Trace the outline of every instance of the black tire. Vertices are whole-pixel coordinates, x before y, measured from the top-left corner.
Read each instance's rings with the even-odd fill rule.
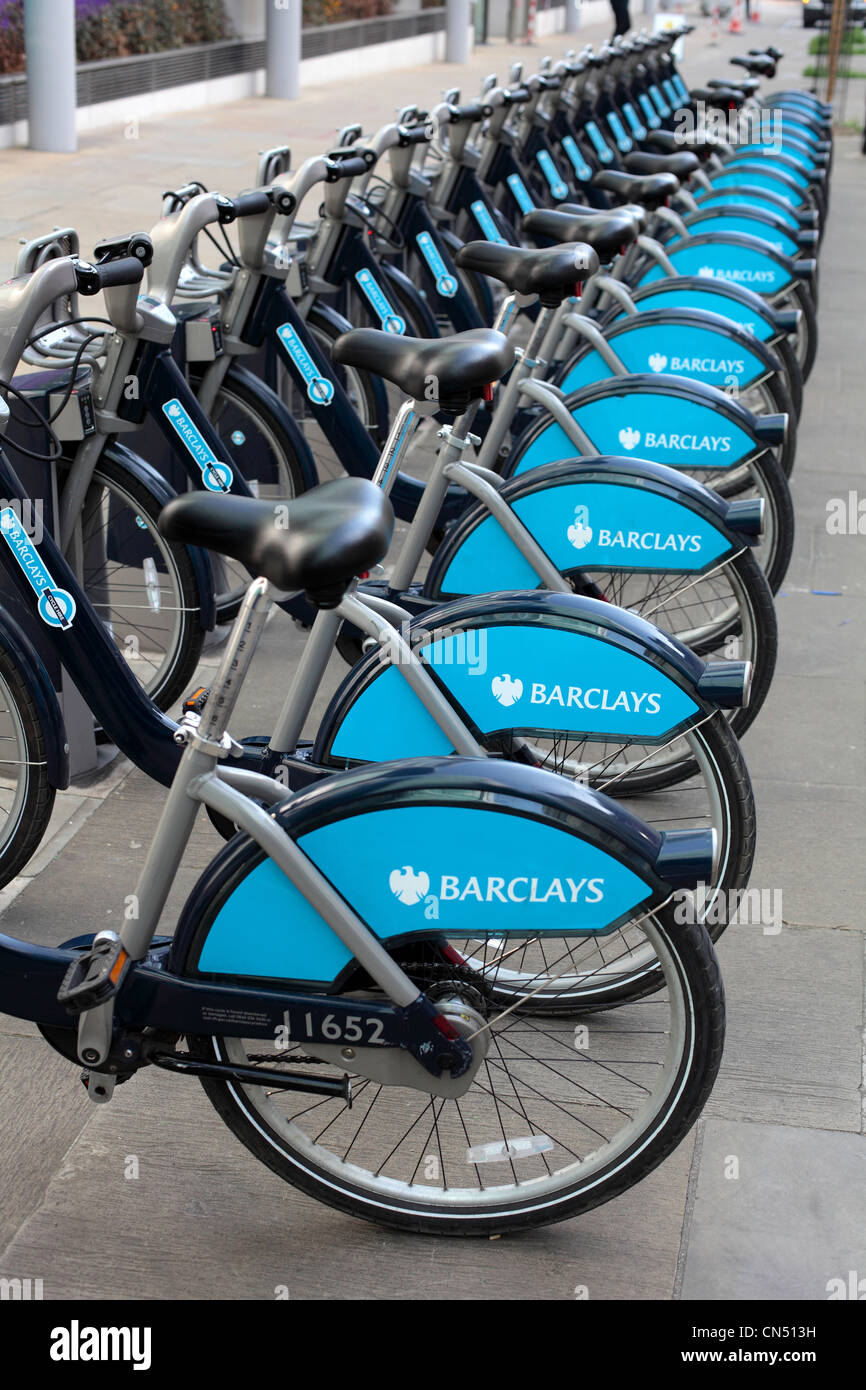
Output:
[[[88,597],[107,624],[130,669],[159,709],[167,710],[185,690],[199,660],[204,636],[201,620],[201,594],[188,546],[170,542],[159,535],[158,523],[162,508],[161,500],[119,460],[104,454],[94,471],[92,483],[85,498],[70,557]],[[119,561],[139,554],[142,564],[151,559],[158,580],[159,604],[148,627],[106,600],[105,580],[120,569]],[[143,642],[158,642],[165,623],[155,621],[158,613],[175,612],[175,627],[162,658],[151,646],[147,657],[141,649]],[[166,584],[171,606],[167,608],[162,601],[162,585]],[[129,614],[144,606],[132,600]],[[136,581],[149,591],[146,579]]]
[[[423,1234],[484,1236],[527,1230],[582,1214],[623,1193],[656,1168],[684,1139],[703,1109],[717,1075],[723,1050],[725,1010],[723,984],[714,951],[705,929],[698,923],[677,924],[669,907],[656,914],[653,923],[669,957],[669,974],[687,1007],[688,1016],[683,1025],[683,1055],[669,1096],[655,1121],[635,1135],[624,1148],[579,1181],[565,1185],[557,1195],[526,1194],[515,1211],[501,1198],[485,1204],[466,1202],[458,1218],[453,1205],[437,1211],[426,1192],[414,1198],[396,1190],[379,1207],[348,1169],[338,1177],[326,1171],[312,1154],[294,1146],[256,1111],[254,1119],[242,1090],[228,1083],[202,1077],[202,1084],[217,1113],[246,1148],[269,1169],[296,1188],[338,1210],[391,1228]],[[224,1060],[219,1038],[192,1037],[188,1039],[191,1054],[207,1060]]]
[[[0,721],[2,725],[4,750],[8,745],[7,725],[10,730],[15,724],[23,746],[20,759],[14,761],[23,784],[15,788],[14,798],[7,808],[5,766],[0,758],[0,774],[4,780],[0,826],[0,887],[5,886],[17,875],[35,852],[43,837],[51,817],[55,799],[55,789],[50,783],[47,770],[45,737],[39,718],[35,691],[3,641],[0,632]]]
[[[802,332],[803,346],[799,351],[795,348],[804,383],[808,380],[815,362],[818,345],[818,329],[816,307],[806,285],[799,284],[794,287],[793,297],[797,300],[795,307],[801,309],[803,316],[803,327]]]
[[[795,531],[794,507],[789,485],[776,457],[771,451],[767,451],[748,466],[752,482],[733,479],[726,480],[723,475],[714,476],[711,480],[700,479],[724,497],[741,496],[747,492],[756,492],[764,498],[767,511],[766,530],[771,531],[772,539],[767,545],[761,544],[756,550],[755,557],[763,569],[773,594],[777,593],[786,575],[792,554]]]

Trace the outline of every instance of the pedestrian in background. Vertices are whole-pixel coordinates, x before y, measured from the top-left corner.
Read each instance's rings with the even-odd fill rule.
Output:
[[[611,4],[615,21],[615,25],[613,37],[626,34],[630,28],[629,0],[611,0]]]

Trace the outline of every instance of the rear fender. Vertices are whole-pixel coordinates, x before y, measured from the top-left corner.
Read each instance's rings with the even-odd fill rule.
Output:
[[[407,638],[476,739],[489,747],[513,732],[539,736],[567,732],[603,741],[632,738],[661,743],[713,713],[717,694],[727,704],[732,694],[728,684],[728,662],[706,664],[685,646],[642,619],[602,601],[571,594],[525,592],[459,600],[428,611],[410,624]],[[353,667],[326,710],[313,751],[313,760],[330,766],[453,752],[450,742],[394,664],[376,650]],[[740,703],[748,699],[749,663],[739,665]]]
[[[772,352],[745,329],[720,313],[659,307],[621,318],[604,330],[604,336],[630,373],[672,373],[723,389],[745,390],[781,370],[781,364]],[[587,344],[587,350],[558,374],[556,384],[567,394],[597,380],[611,379],[611,371],[598,353]]]
[[[779,332],[775,319],[776,310],[758,294],[741,286],[697,276],[677,276],[645,283],[630,292],[639,313],[646,312],[654,307],[717,313],[735,322],[752,336],[763,342],[771,341]],[[605,326],[624,317],[624,311],[616,304],[606,311],[602,321]]]
[[[659,834],[609,799],[537,769],[489,760],[427,758],[345,773],[295,797],[273,812],[274,817],[377,937],[391,949],[413,940],[494,933],[504,936],[534,934],[574,935],[607,934],[635,914],[659,905],[675,886],[692,886],[712,871],[712,831]],[[350,951],[286,877],[247,835],[237,835],[208,866],[184,907],[173,941],[169,969],[184,976],[213,981],[281,980],[338,993],[357,969]]]
[[[694,275],[711,280],[718,279],[744,285],[765,297],[776,297],[804,277],[801,269],[803,263],[774,250],[759,238],[741,233],[700,234],[666,244],[665,251],[678,275]],[[664,277],[664,271],[654,261],[641,278],[641,283],[650,283]]]
[[[715,387],[674,375],[639,374],[613,377],[565,396],[564,404],[589,439],[593,454],[620,454],[623,449],[637,457],[683,469],[729,469],[746,464],[768,448],[784,441],[787,424],[787,416],[755,416],[736,400]],[[532,421],[517,441],[502,472],[512,477],[547,463],[574,456],[575,446],[560,425],[546,415]]]
[[[696,480],[662,465],[624,458],[569,459],[531,470],[506,483],[501,494],[563,575],[591,570],[699,574],[718,566],[756,540],[761,528],[762,498],[732,504]],[[480,502],[475,505],[450,529],[434,556],[422,591],[427,598],[441,601],[464,595],[538,587],[541,581],[511,538]]]

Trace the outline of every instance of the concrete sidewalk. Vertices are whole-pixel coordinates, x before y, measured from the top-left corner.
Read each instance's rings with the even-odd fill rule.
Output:
[[[866,172],[857,139],[837,143],[831,218],[822,253],[819,358],[806,393],[793,486],[799,523],[794,560],[778,604],[782,646],[773,691],[744,745],[759,803],[759,851],[752,885],[783,893],[784,928],[775,936],[747,926],[730,928],[719,945],[729,1007],[728,1043],[720,1079],[697,1131],[643,1185],[585,1217],[522,1238],[477,1242],[399,1237],[332,1212],[289,1188],[252,1159],[218,1120],[199,1087],[158,1073],[142,1073],[104,1109],[89,1104],[71,1066],[51,1052],[31,1026],[0,1017],[0,1277],[43,1277],[46,1298],[270,1299],[282,1284],[294,1299],[572,1299],[581,1285],[592,1299],[827,1298],[829,1280],[866,1276],[866,1143],[864,1139],[864,695],[866,691],[866,581],[862,537],[827,535],[827,500],[865,492],[861,413],[863,321],[866,299],[859,230],[866,215]],[[11,265],[17,234],[33,235],[55,222],[80,225],[84,249],[99,235],[150,225],[162,190],[193,175],[233,193],[250,180],[255,149],[286,137],[302,156],[324,147],[337,125],[356,117],[374,129],[405,96],[429,103],[452,81],[473,92],[482,73],[509,61],[506,46],[475,56],[465,77],[445,68],[392,74],[369,93],[361,80],[294,105],[254,101],[141,131],[138,141],[91,139],[75,159],[7,151],[0,158],[7,208],[21,215],[4,225],[3,264]],[[105,782],[75,790],[74,833],[59,855],[49,848],[0,917],[3,932],[46,944],[114,923],[133,885],[163,803],[163,791],[121,764]],[[268,727],[303,639],[278,615],[266,630],[257,681],[248,685],[234,732]],[[168,907],[169,922],[221,840],[201,823]],[[727,54],[751,46],[740,37],[710,51],[693,35],[684,66],[693,83],[725,70]],[[806,47],[789,4],[760,33],[793,55]],[[795,86],[801,58],[792,56],[779,75]],[[128,1178],[130,1156],[138,1158],[138,1179]],[[562,52],[565,38],[544,46]]]

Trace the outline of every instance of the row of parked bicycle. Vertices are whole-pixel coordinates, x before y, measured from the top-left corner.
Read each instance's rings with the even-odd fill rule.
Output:
[[[816,353],[817,254],[828,206],[832,112],[805,92],[757,93],[782,55],[774,49],[735,60],[748,76],[688,91],[667,34],[624,40],[485,85],[474,102],[452,90],[430,114],[409,106],[371,138],[346,126],[335,149],[292,170],[285,146],[260,155],[254,189],[231,198],[194,183],[170,193],[153,230],[102,242],[85,262],[74,229],[59,229],[22,247],[16,277],[0,288],[0,382],[12,408],[0,457],[2,767],[0,884],[19,873],[39,844],[68,771],[68,739],[48,665],[63,666],[107,739],[170,790],[124,925],[47,950],[0,936],[0,1010],[34,1020],[102,1102],[143,1064],[198,1076],[225,1122],[263,1163],[325,1202],[390,1225],[446,1232],[506,1231],[575,1215],[624,1190],[657,1165],[690,1129],[710,1092],[722,1054],[725,1002],[713,943],[753,865],[756,808],[738,740],[761,710],[777,655],[773,598],[792,554],[793,514],[788,484],[804,385]],[[226,728],[273,602],[309,631],[274,728],[236,741]],[[202,874],[171,937],[157,933],[201,803],[228,843]],[[209,629],[233,622],[212,687],[188,694],[178,723],[165,713],[189,688]],[[311,739],[302,738],[335,650],[349,668]],[[708,104],[762,134],[723,142]],[[77,298],[103,291],[106,318],[84,314]],[[408,523],[390,553],[394,515]],[[44,534],[26,523],[43,504]]]

